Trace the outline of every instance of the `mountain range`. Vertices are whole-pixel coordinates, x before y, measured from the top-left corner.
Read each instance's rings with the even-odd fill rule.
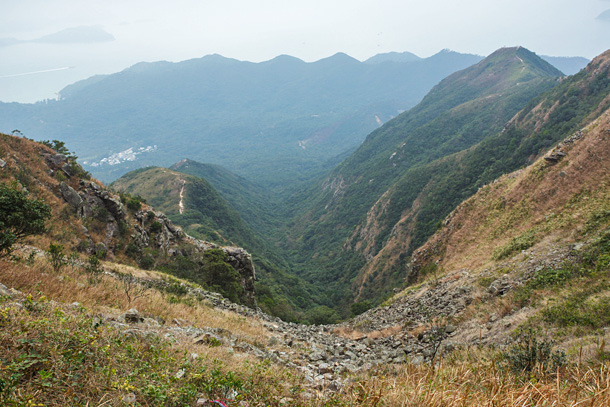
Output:
[[[319,406],[336,405],[515,405],[609,405],[607,336],[610,319],[610,50],[597,57],[576,75],[566,77],[536,55],[523,48],[505,48],[440,82],[418,105],[372,132],[357,149],[331,171],[311,180],[288,198],[215,165],[181,159],[170,168],[148,167],[126,174],[109,188],[90,176],[60,140],[37,142],[15,135],[0,134],[0,232],[4,244],[12,239],[5,226],[38,217],[23,208],[47,206],[50,219],[0,260],[0,405],[193,405],[218,404]],[[193,233],[228,244],[244,241],[261,251],[258,261],[243,249],[192,238],[169,220],[168,215]],[[257,306],[288,319],[295,318],[307,324],[282,321],[261,311]]]
[[[170,165],[186,157],[201,162],[220,164],[238,174],[280,189],[312,176],[336,164],[340,156],[356,148],[368,133],[393,117],[415,105],[437,82],[449,74],[479,61],[480,56],[443,51],[428,58],[404,63],[367,64],[341,53],[310,63],[285,55],[260,63],[245,62],[216,55],[175,63],[164,62],[140,63],[113,75],[93,77],[62,89],[60,100],[28,105],[0,103],[0,122],[7,133],[15,129],[32,138],[62,139],[75,150],[84,166],[102,180],[113,180],[130,170],[149,165]]]
[[[366,301],[380,302],[411,273],[410,255],[433,234],[444,217],[462,201],[499,176],[527,164],[586,120],[587,114],[598,107],[607,89],[603,84],[587,93],[589,97],[574,97],[566,104],[566,92],[574,92],[576,86],[588,87],[592,77],[586,70],[566,81],[561,72],[533,53],[521,47],[501,49],[469,68],[452,74],[433,88],[421,103],[371,133],[358,149],[327,174],[311,181],[308,186],[290,195],[275,194],[263,185],[256,185],[219,167],[184,159],[170,168],[208,180],[248,226],[249,233],[258,235],[266,248],[259,261],[273,253],[272,269],[282,269],[296,275],[304,288],[301,293],[318,293],[309,306],[322,304],[344,310],[350,303]],[[554,106],[552,113],[540,127],[544,134],[533,134],[533,128],[522,129],[516,117],[538,106],[537,98],[546,98],[544,105]],[[115,183],[116,187],[148,197],[166,197],[153,189],[144,187],[146,181],[133,173]],[[257,252],[251,244],[243,240],[239,244]],[[570,125],[555,117],[570,118]],[[133,189],[125,188],[126,183],[137,186]],[[177,221],[184,227],[189,228],[189,223]],[[551,103],[555,98],[563,102]],[[296,309],[300,306],[288,301]]]

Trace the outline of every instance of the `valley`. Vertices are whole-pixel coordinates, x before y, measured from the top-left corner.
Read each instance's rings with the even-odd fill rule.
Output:
[[[437,58],[473,62],[450,72],[417,101],[403,99],[404,113],[381,96],[372,104],[330,114],[323,125],[297,134],[275,121],[278,133],[245,147],[246,156],[224,156],[203,138],[149,162],[143,158],[164,149],[143,152],[135,162],[143,168],[103,173],[115,181],[107,186],[96,180],[78,160],[47,124],[52,114],[60,123],[61,109],[96,88],[98,101],[110,96],[99,88],[106,80],[120,87],[126,77],[150,91],[138,75],[174,74],[172,64],[142,64],[116,75],[75,85],[56,106],[0,106],[0,114],[30,123],[26,117],[46,117],[21,135],[0,134],[1,244],[0,293],[0,401],[11,405],[171,405],[316,406],[579,405],[605,406],[610,402],[607,343],[610,320],[610,50],[570,77],[524,47],[511,47],[477,59],[445,51],[422,61],[411,55],[385,55],[361,64],[342,53],[310,65],[286,56],[246,68],[261,70],[286,64],[303,72],[323,65],[338,88],[343,70],[357,76],[378,64],[401,73]],[[44,227],[24,238],[5,234],[21,208],[8,202],[16,196],[49,206]],[[216,74],[244,68],[241,62],[211,55]],[[368,116],[374,120],[365,138],[352,132]],[[262,162],[225,168],[218,164],[247,160],[248,153]],[[293,151],[272,143],[281,134],[290,134]],[[292,153],[317,150],[319,155],[304,162]],[[189,71],[203,61],[187,61],[179,67],[182,76]],[[206,153],[220,158],[201,163],[196,153],[209,148]],[[225,128],[223,143],[235,146],[239,141]],[[52,141],[37,142],[27,138],[39,131]],[[159,134],[178,123],[165,117],[166,121]],[[171,132],[177,145],[190,139]],[[153,136],[140,140],[141,145],[159,141]],[[384,115],[370,114],[385,103]],[[303,106],[293,107],[296,118],[303,114]],[[248,128],[237,114],[234,125]],[[266,82],[250,84],[259,91]]]

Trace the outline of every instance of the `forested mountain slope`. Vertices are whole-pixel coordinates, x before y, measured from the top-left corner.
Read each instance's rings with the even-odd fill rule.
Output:
[[[405,256],[418,247],[436,230],[441,220],[459,203],[501,175],[517,169],[530,163],[556,143],[589,124],[610,106],[610,92],[609,53],[607,52],[595,59],[580,73],[563,81],[560,85],[534,99],[505,126],[503,130],[467,150],[409,171],[391,187],[369,212],[367,222],[358,227],[349,243],[352,248],[375,256],[363,270],[355,284],[361,295],[367,296],[384,286],[398,273],[401,279],[405,269]],[[383,247],[380,251],[370,251],[381,240]]]
[[[252,259],[257,271],[257,294],[258,304],[265,312],[282,317],[285,320],[304,320],[308,311],[325,303],[325,299],[309,284],[293,275],[289,264],[270,245],[263,232],[256,227],[257,223],[251,224],[245,221],[237,210],[205,179],[201,175],[209,175],[234,203],[236,208],[243,209],[250,205],[263,204],[257,199],[262,199],[260,190],[245,180],[218,166],[184,160],[176,164],[173,168],[183,169],[200,175],[193,175],[166,168],[152,167],[139,169],[126,174],[110,185],[117,191],[143,197],[146,201],[162,211],[175,223],[183,228],[185,232],[196,238],[223,245],[245,247],[252,255]],[[253,208],[245,214],[250,214],[249,220],[261,216],[260,221],[265,221],[265,212],[257,208]]]
[[[331,175],[313,188],[294,198],[293,204],[302,214],[289,225],[288,238],[285,246],[308,279],[321,281],[326,287],[331,287],[337,301],[348,298],[352,289],[351,285],[361,268],[382,248],[388,232],[386,225],[370,226],[378,216],[370,215],[376,204],[409,171],[468,148],[503,129],[504,125],[534,97],[557,84],[560,72],[528,50],[520,47],[499,50],[474,66],[451,75],[436,86],[419,105],[397,117],[369,135],[363,144],[333,171]],[[421,184],[412,186],[412,192],[425,185]],[[393,281],[401,279],[398,272]],[[387,280],[383,290],[391,285]]]

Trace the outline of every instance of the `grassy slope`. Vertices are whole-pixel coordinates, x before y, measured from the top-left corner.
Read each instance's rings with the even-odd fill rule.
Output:
[[[113,183],[112,187],[121,192],[142,196],[152,205],[163,212],[175,222],[184,228],[186,232],[198,238],[226,245],[234,245],[246,247],[250,250],[260,249],[260,244],[250,229],[243,221],[238,213],[229,206],[226,202],[206,180],[190,176],[163,168],[151,167],[128,173]],[[182,194],[183,213],[180,212],[181,192]]]

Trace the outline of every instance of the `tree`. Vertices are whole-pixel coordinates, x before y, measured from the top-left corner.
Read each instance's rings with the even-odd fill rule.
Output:
[[[228,262],[228,255],[220,249],[208,249],[203,255],[201,271],[205,277],[206,283],[210,288],[221,293],[233,302],[239,303],[242,291],[240,283],[240,275]]]
[[[41,234],[45,232],[45,222],[51,215],[51,211],[48,205],[41,201],[36,199],[29,199],[29,195],[27,191],[19,189],[16,182],[10,185],[4,184],[0,184],[0,258],[9,255],[12,251],[14,244],[26,237],[32,235]]]

